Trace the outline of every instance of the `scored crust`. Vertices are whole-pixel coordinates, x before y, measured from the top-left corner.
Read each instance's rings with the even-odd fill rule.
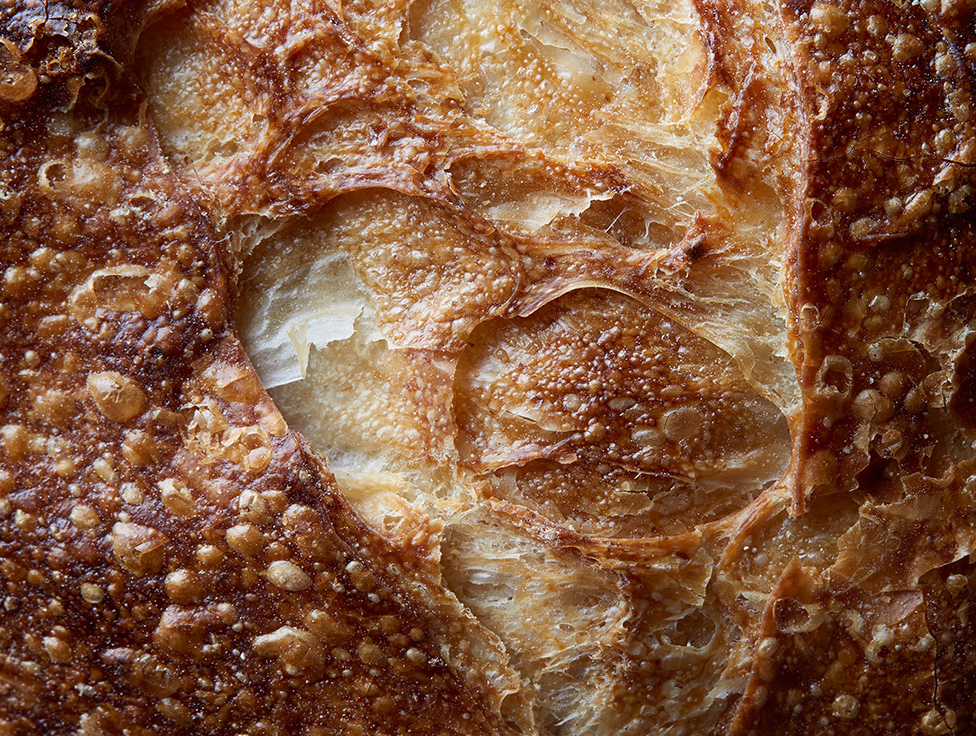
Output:
[[[976,387],[971,364],[976,146],[970,85],[976,65],[976,6],[965,0],[752,3],[748,0],[491,2],[469,0],[12,3],[0,7],[0,585],[0,736],[8,734],[691,734],[972,734],[974,670],[968,609],[974,594]]]

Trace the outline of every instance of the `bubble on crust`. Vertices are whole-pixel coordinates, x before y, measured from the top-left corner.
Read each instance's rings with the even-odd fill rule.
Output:
[[[822,2],[817,2],[810,11],[810,20],[816,28],[830,38],[836,38],[849,28],[849,20],[846,12],[839,7]]]
[[[164,581],[164,587],[168,596],[176,603],[187,604],[197,602],[203,599],[206,591],[198,573],[184,568],[168,573]]]
[[[264,534],[255,526],[248,523],[231,526],[226,533],[226,540],[231,549],[239,554],[246,556],[255,556],[262,550],[265,543]]]
[[[113,526],[111,536],[113,552],[118,563],[128,571],[137,577],[156,572],[162,567],[169,539],[157,530],[139,524],[118,522]]]
[[[125,422],[132,419],[142,413],[146,407],[146,397],[144,391],[133,379],[123,376],[117,372],[111,371],[88,374],[86,383],[89,394],[102,414],[107,418],[115,422]]]
[[[94,509],[86,505],[79,504],[74,507],[71,512],[69,517],[72,523],[79,529],[85,531],[89,531],[96,528],[102,521]]]
[[[99,323],[98,310],[102,309],[120,312],[137,312],[147,319],[157,319],[169,308],[173,316],[177,318],[184,315],[197,297],[197,288],[191,280],[182,277],[176,266],[164,263],[155,265],[153,270],[139,264],[123,264],[99,269],[92,273],[85,282],[75,287],[70,294],[68,301],[71,316],[91,331],[97,330]]]
[[[81,583],[80,590],[80,594],[85,601],[92,604],[96,604],[104,600],[105,594],[102,588],[91,583]]]
[[[687,406],[673,409],[662,415],[661,422],[665,436],[673,440],[684,440],[694,438],[701,430],[706,419],[700,410],[694,407]]]
[[[38,85],[38,77],[33,68],[21,62],[20,52],[15,45],[5,38],[0,38],[0,99],[18,104],[30,98],[36,90]]]
[[[279,560],[274,562],[268,567],[267,578],[272,584],[284,590],[295,592],[307,589],[312,585],[311,577],[299,567],[290,561]]]
[[[159,488],[162,501],[166,509],[175,515],[184,518],[192,518],[197,515],[197,505],[196,500],[187,484],[180,479],[169,478],[161,481],[157,484]]]
[[[273,632],[257,636],[254,640],[252,645],[256,653],[263,657],[279,659],[284,668],[300,669],[315,668],[321,665],[323,661],[321,645],[317,637],[311,632],[290,626],[282,626]]]

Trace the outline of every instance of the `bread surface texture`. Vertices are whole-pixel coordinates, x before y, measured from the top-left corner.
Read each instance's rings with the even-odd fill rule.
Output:
[[[815,2],[730,0],[100,0],[9,0],[0,18],[0,736],[137,736],[610,735],[719,736],[975,734],[976,640],[968,609],[976,597],[976,346],[976,107],[976,4],[969,0]]]

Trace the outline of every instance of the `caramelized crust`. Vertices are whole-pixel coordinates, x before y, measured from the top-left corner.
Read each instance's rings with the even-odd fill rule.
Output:
[[[0,715],[5,733],[84,734],[147,733],[479,733],[512,731],[499,712],[501,697],[518,686],[498,643],[440,586],[429,535],[437,526],[421,523],[409,545],[390,545],[355,517],[320,459],[285,424],[241,351],[230,320],[234,296],[225,242],[161,157],[153,129],[109,66],[98,65],[66,114],[57,97],[70,92],[52,80],[25,108],[6,107],[4,118],[5,192],[3,306],[2,547],[3,611]]]
[[[675,2],[597,0],[311,0],[56,4],[13,0],[0,13],[0,734],[543,734],[966,734],[974,731],[972,627],[976,416],[972,352],[976,138],[971,87],[976,56],[976,7],[964,2],[682,0]]]

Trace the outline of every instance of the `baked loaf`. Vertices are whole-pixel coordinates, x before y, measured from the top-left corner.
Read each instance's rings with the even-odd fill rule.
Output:
[[[970,0],[527,0],[6,0],[0,21],[0,736],[527,734],[559,735],[975,734],[976,498],[976,298],[975,4]]]

